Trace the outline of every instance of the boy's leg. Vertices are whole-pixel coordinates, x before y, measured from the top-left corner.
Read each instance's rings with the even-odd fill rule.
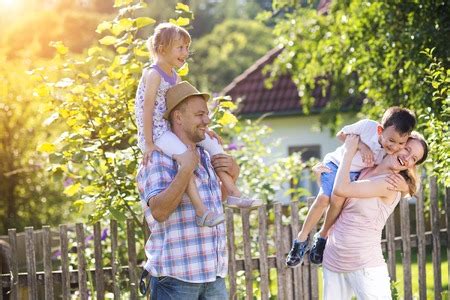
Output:
[[[302,241],[306,241],[307,238],[312,229],[319,221],[329,204],[329,197],[321,192],[316,198],[309,210],[307,216],[300,232],[298,233],[297,240]]]
[[[320,230],[314,237],[313,242],[309,256],[311,262],[315,264],[322,264],[323,256],[329,230],[341,212],[342,208],[345,198],[339,197],[333,194],[332,193],[330,201],[330,205],[326,213],[325,221]]]

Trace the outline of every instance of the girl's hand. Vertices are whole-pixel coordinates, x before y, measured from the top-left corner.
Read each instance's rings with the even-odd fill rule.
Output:
[[[360,135],[348,134],[345,141],[345,147],[346,153],[353,156],[357,151],[358,150],[359,136]]]
[[[212,139],[216,139],[219,143],[221,145],[223,145],[223,141],[221,137],[216,133],[213,131],[209,129],[208,128],[206,132]]]
[[[402,195],[408,194],[409,192],[409,188],[407,183],[403,176],[397,173],[398,174],[394,173],[385,178],[385,180],[389,185],[388,189],[394,191],[398,191],[402,193]]]
[[[161,153],[163,153],[161,149],[157,146],[154,144],[149,144],[151,145],[146,145],[146,147],[145,151],[143,155],[143,164],[146,165],[150,160],[150,164],[152,161],[151,157],[153,152],[153,151],[157,151]]]

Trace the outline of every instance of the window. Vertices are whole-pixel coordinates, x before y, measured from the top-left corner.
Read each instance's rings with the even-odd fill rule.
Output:
[[[303,146],[292,146],[288,147],[289,155],[298,152],[302,152],[301,157],[303,161],[307,161],[311,158],[315,158],[320,159],[321,157],[321,145],[305,145]],[[304,169],[302,173],[297,187],[301,187],[306,189],[310,192],[311,196],[316,196],[319,191],[319,187],[316,181],[312,176],[310,169]],[[300,200],[306,200],[303,196]],[[290,187],[295,188],[292,183]]]

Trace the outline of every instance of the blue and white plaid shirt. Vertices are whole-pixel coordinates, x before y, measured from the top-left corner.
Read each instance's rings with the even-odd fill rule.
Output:
[[[217,276],[224,278],[227,274],[228,262],[226,246],[226,231],[223,223],[213,227],[199,227],[195,221],[195,210],[188,196],[184,194],[179,205],[166,221],[160,223],[154,219],[147,204],[148,200],[165,190],[173,180],[177,173],[177,163],[165,154],[156,151],[152,152],[152,162],[138,169],[137,182],[141,200],[141,204],[151,233],[145,247],[146,254],[148,259],[144,267],[153,277],[170,276],[186,282],[197,283],[214,282]],[[198,147],[201,163],[194,173],[197,187],[201,198],[208,209],[216,212],[223,213],[220,185],[209,158],[202,148]]]

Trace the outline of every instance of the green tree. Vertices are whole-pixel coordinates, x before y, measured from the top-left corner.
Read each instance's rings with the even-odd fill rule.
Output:
[[[53,138],[59,129],[46,126],[51,120],[44,121],[50,107],[37,94],[33,95],[33,87],[36,81],[25,73],[27,66],[18,61],[8,62],[1,57],[0,77],[2,84],[0,104],[0,234],[6,234],[8,228],[16,228],[21,231],[26,226],[39,226],[43,224],[55,225],[64,220],[69,221],[70,217],[68,208],[70,204],[62,193],[64,177],[59,177],[53,182],[46,169],[46,158],[36,152],[40,140]],[[36,93],[45,94],[45,90],[37,90]]]
[[[189,79],[198,86],[217,92],[221,90],[235,78],[262,56],[273,46],[273,39],[269,28],[256,21],[232,19],[233,20],[227,20],[216,26],[212,32],[201,38],[197,41],[193,42],[193,47],[192,63],[190,63],[190,72]]]
[[[363,0],[333,1],[327,14],[320,14],[312,8],[281,0],[274,3],[275,7],[289,11],[280,17],[274,31],[277,37],[277,44],[285,48],[270,70],[274,76],[287,72],[291,75],[298,88],[306,113],[310,109],[313,102],[312,92],[317,85],[323,87],[323,91],[331,93],[330,101],[321,116],[322,123],[334,126],[340,126],[342,107],[361,112],[361,116],[378,119],[387,107],[397,105],[410,108],[417,113],[419,124],[418,129],[422,130],[438,119],[448,127],[448,112],[444,105],[444,101],[433,101],[434,88],[428,84],[426,78],[429,59],[420,52],[427,48],[434,48],[434,57],[443,69],[443,73],[448,72],[450,52],[450,41],[448,37],[450,32],[449,4],[444,1],[369,1]],[[448,173],[449,161],[443,161],[443,156],[435,156],[442,168],[434,169],[438,175]],[[427,130],[425,132],[428,138],[431,133]],[[449,178],[447,174],[445,181],[449,184]],[[364,99],[362,107],[360,99]]]

